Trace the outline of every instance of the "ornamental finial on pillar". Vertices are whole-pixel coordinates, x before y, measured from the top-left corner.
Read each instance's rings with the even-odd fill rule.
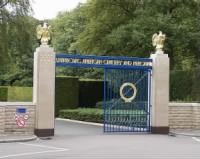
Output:
[[[50,40],[51,40],[51,36],[50,32],[51,30],[51,26],[50,26],[45,22],[44,21],[43,26],[41,24],[37,26],[37,30],[36,28],[37,34],[37,39],[40,40],[41,45],[48,45]]]
[[[166,35],[161,32],[163,31],[159,31],[159,33],[155,33],[152,37],[152,43],[155,48],[156,52],[154,53],[163,54],[164,53],[163,48],[164,48],[164,44],[166,37]]]

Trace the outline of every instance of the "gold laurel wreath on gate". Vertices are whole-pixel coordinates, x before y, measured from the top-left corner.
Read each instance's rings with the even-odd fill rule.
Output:
[[[127,83],[122,84],[120,88],[120,96],[124,101],[126,103],[131,103],[136,97],[137,93],[137,89],[135,85],[129,82],[125,82]],[[124,96],[126,95],[123,94],[123,89],[128,86],[129,86],[133,89],[134,92],[132,96],[128,98]]]

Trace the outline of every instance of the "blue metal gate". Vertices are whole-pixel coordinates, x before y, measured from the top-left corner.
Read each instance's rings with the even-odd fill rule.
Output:
[[[150,84],[150,70],[138,70],[140,69],[135,70],[131,69],[132,70],[118,69],[105,69],[105,73],[104,102],[104,132],[149,132],[150,130]]]
[[[88,56],[68,54],[56,54],[56,66],[69,67],[67,66],[76,67],[85,67],[102,68],[105,70],[104,89],[104,132],[150,132],[150,97],[151,69],[152,59],[146,58],[122,57],[98,56]]]

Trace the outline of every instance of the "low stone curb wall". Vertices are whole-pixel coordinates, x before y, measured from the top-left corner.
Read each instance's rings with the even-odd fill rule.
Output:
[[[16,135],[20,134],[29,135],[34,134],[35,120],[35,104],[34,104],[30,102],[26,102],[20,103],[22,102],[0,102],[0,135],[7,134],[16,134]],[[169,125],[170,129],[199,130],[200,130],[200,103],[169,103]]]
[[[191,129],[196,130],[200,129],[200,103],[169,103],[169,125],[170,129]]]
[[[34,134],[35,120],[35,106],[33,103],[25,102],[21,103],[13,102],[0,102],[0,134],[20,134],[29,135]]]

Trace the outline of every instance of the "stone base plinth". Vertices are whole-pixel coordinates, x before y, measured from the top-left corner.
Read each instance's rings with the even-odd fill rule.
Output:
[[[35,135],[37,135],[39,137],[49,137],[54,136],[54,129],[35,129],[34,133],[35,131]]]

